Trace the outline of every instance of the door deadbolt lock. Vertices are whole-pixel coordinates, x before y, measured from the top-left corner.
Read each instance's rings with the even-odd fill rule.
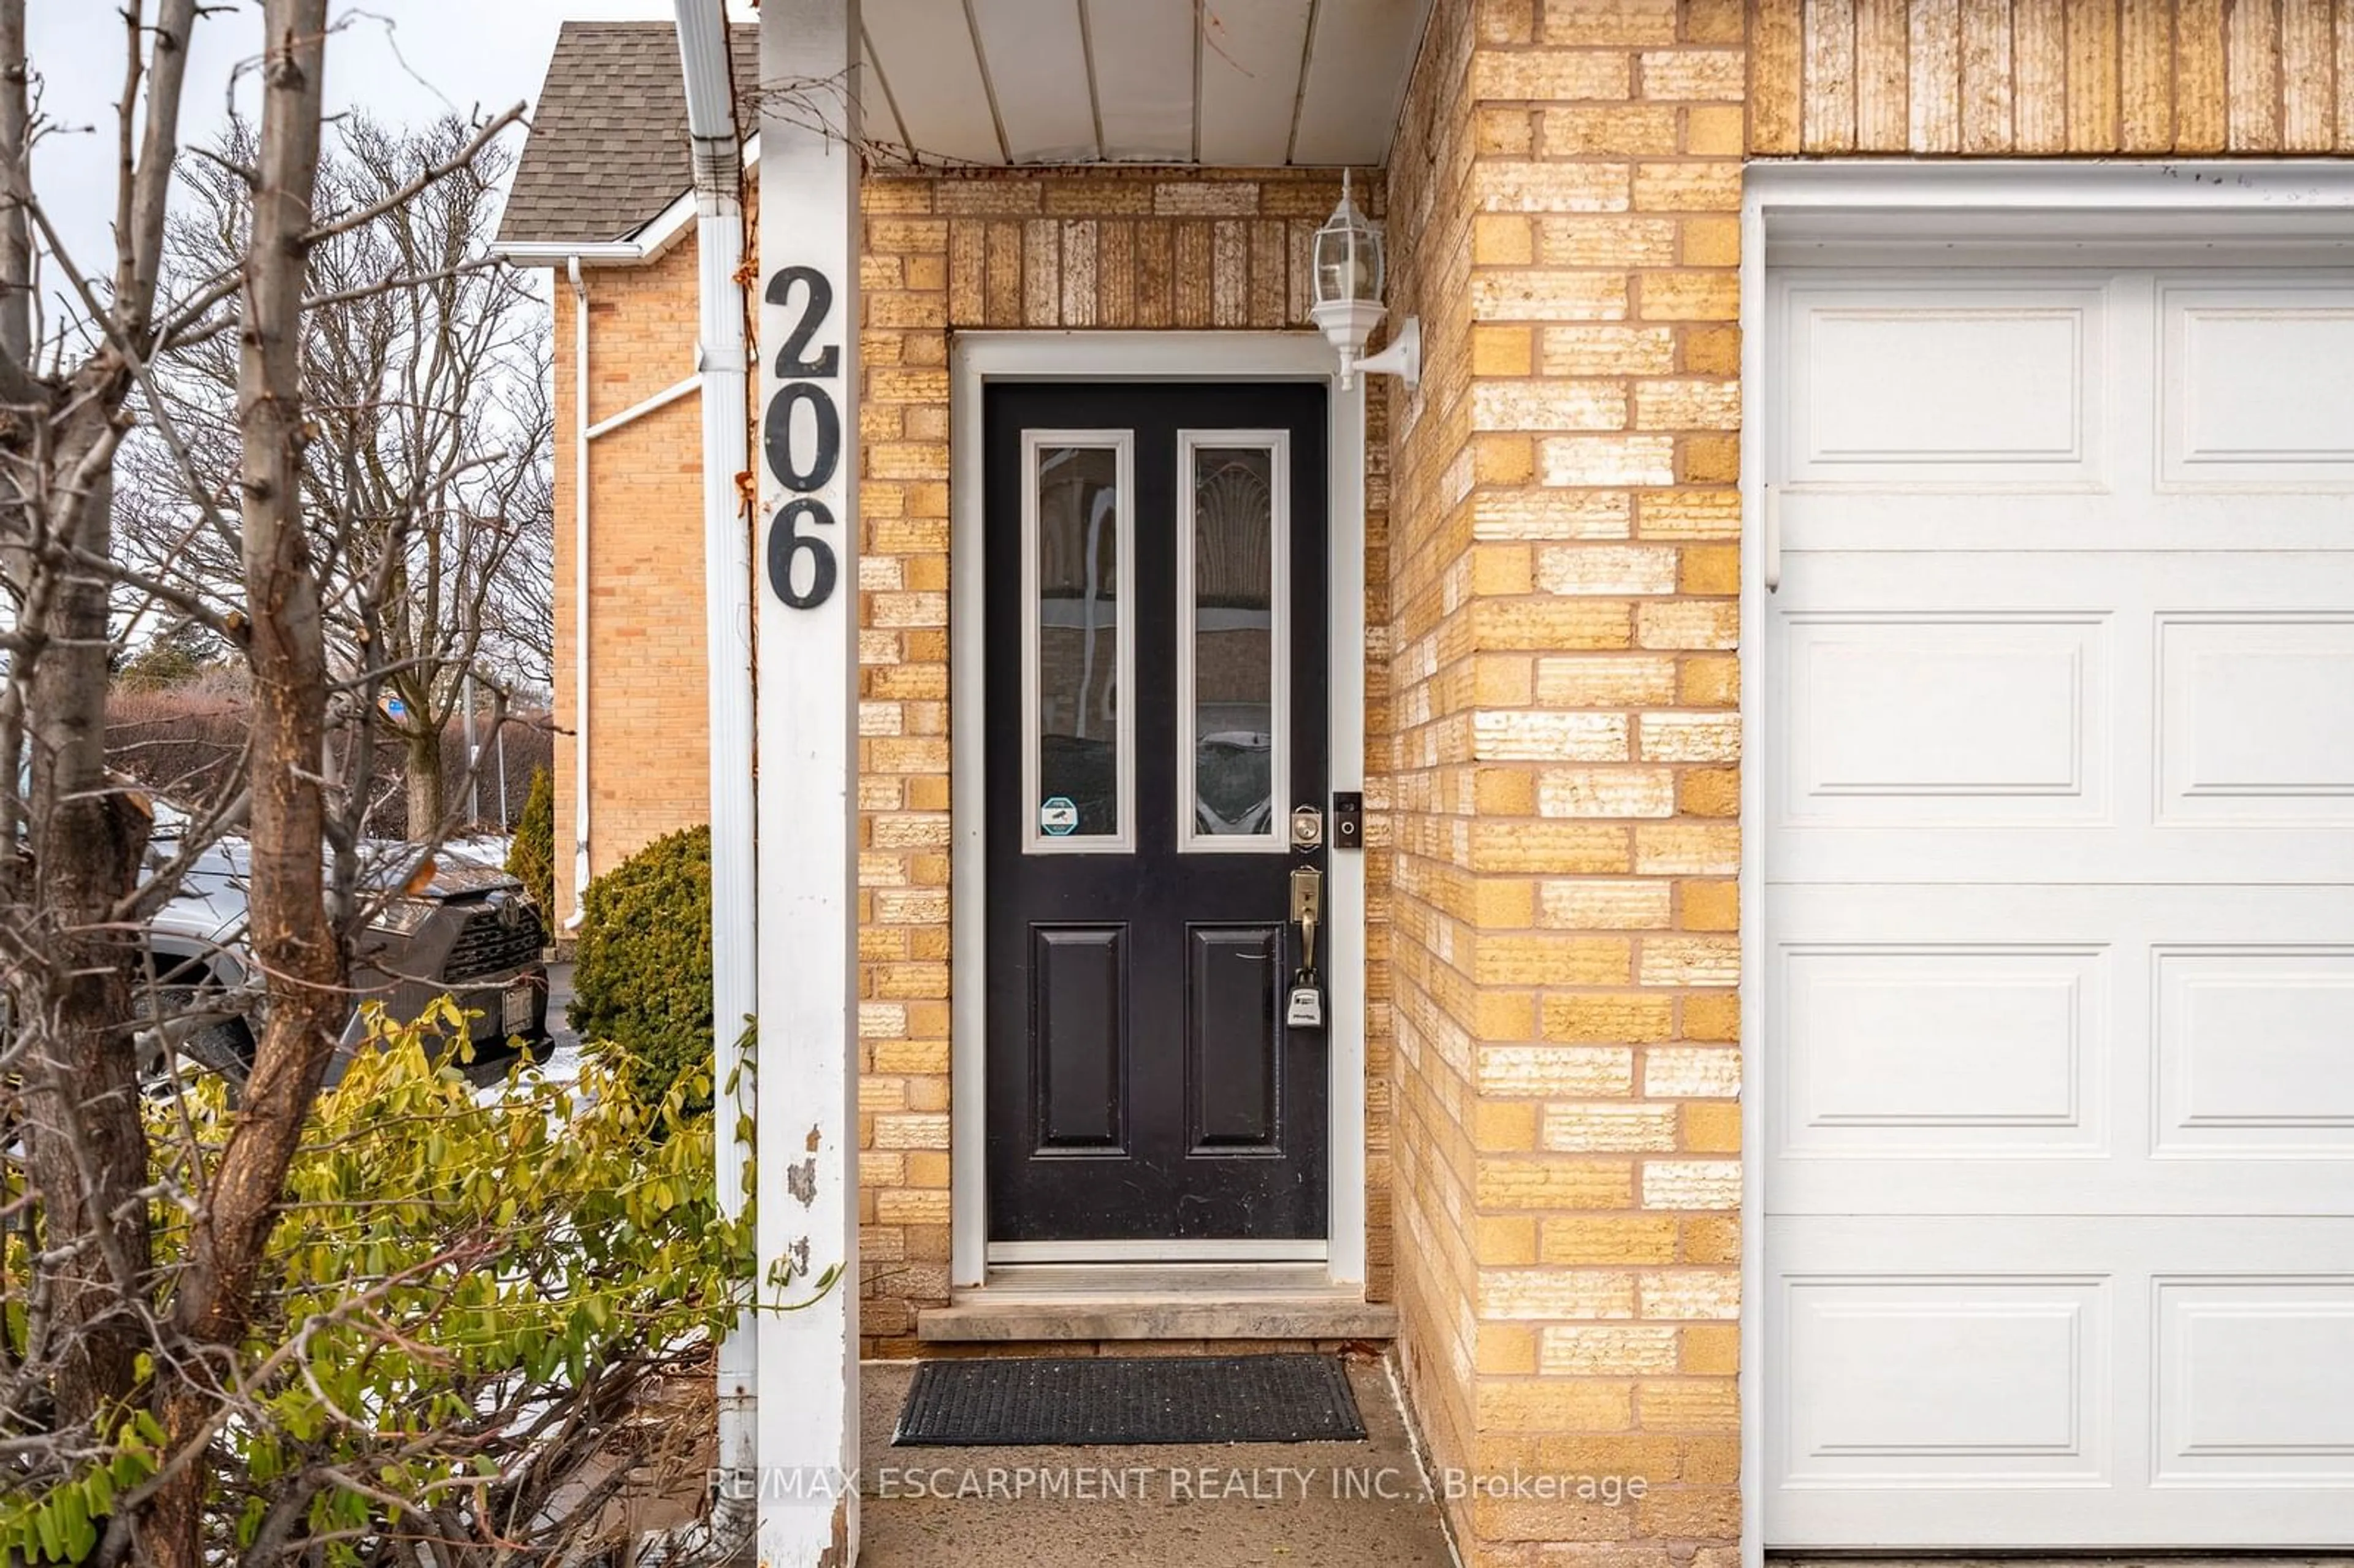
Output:
[[[1308,853],[1320,848],[1324,841],[1324,823],[1322,811],[1313,804],[1296,807],[1290,816],[1290,842],[1295,851]]]

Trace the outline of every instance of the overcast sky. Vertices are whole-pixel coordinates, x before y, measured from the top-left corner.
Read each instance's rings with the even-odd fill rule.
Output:
[[[330,112],[359,108],[389,123],[422,122],[444,112],[492,112],[535,98],[562,19],[670,18],[670,0],[333,0],[335,31],[328,45],[325,87]],[[111,271],[111,227],[114,208],[113,107],[123,76],[124,31],[115,0],[28,0],[28,50],[42,84],[42,111],[58,124],[96,129],[49,136],[36,154],[35,183],[78,259],[99,272]],[[234,0],[197,22],[182,123],[183,143],[203,143],[227,117],[233,79],[249,113],[258,100],[249,67],[259,54],[261,37],[258,0]],[[749,20],[749,5],[729,0],[730,10]]]

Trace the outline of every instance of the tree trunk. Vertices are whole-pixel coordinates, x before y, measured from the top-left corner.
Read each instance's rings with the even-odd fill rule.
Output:
[[[173,1298],[173,1325],[199,1344],[234,1344],[243,1335],[286,1171],[349,1008],[347,952],[328,912],[323,870],[325,806],[321,783],[327,681],[321,596],[304,526],[300,464],[302,437],[299,338],[321,125],[326,0],[265,0],[260,140],[239,339],[240,510],[252,678],[250,945],[266,982],[267,1014],[239,1113],[221,1156],[209,1203],[194,1216],[189,1260]],[[158,1568],[204,1568],[200,1532],[206,1467],[191,1464],[158,1491],[140,1546]],[[218,1412],[190,1386],[180,1383],[164,1404],[163,1421],[175,1449],[201,1441]]]
[[[0,351],[20,366],[33,364],[31,327],[32,249],[30,219],[22,203],[11,200],[0,207]],[[21,164],[30,150],[29,71],[26,50],[26,0],[0,0],[0,157]]]
[[[30,967],[19,995],[34,1048],[27,1055],[28,1155],[40,1192],[48,1245],[85,1245],[55,1270],[62,1321],[74,1325],[56,1387],[61,1430],[86,1425],[133,1393],[135,1356],[146,1340],[134,1308],[145,1289],[150,1256],[146,1220],[138,1192],[147,1178],[147,1152],[137,1087],[132,979],[136,968],[136,939],[113,923],[113,906],[133,888],[150,822],[140,800],[112,789],[105,768],[105,708],[109,680],[108,593],[96,575],[49,565],[37,610],[28,710],[33,913],[44,961]],[[51,496],[51,526],[82,551],[102,556],[110,549],[111,486],[100,482],[82,496]],[[66,420],[52,475],[90,469],[78,459],[113,445],[100,392]]]
[[[441,733],[436,730],[410,730],[406,736],[406,762],[407,839],[422,842],[438,832],[444,807]],[[411,713],[412,722],[421,723],[426,715],[420,711]]]
[[[116,1414],[135,1393],[136,1354],[148,1344],[151,1257],[144,1199],[148,1156],[138,1094],[133,981],[139,938],[116,922],[116,907],[134,887],[151,821],[143,799],[116,790],[107,772],[105,718],[111,643],[106,574],[83,563],[112,558],[111,473],[132,371],[122,355],[146,344],[195,0],[166,0],[145,28],[144,133],[135,171],[128,165],[134,103],[122,103],[126,188],[106,334],[69,376],[36,379],[31,365],[27,68],[23,0],[0,2],[0,179],[11,197],[0,214],[0,382],[5,396],[7,547],[0,556],[16,597],[14,668],[25,705],[0,721],[5,767],[28,775],[21,860],[13,810],[0,848],[12,861],[5,886],[33,958],[20,966],[13,998],[24,1040],[24,1140],[68,1352],[53,1381],[54,1426],[66,1431]]]

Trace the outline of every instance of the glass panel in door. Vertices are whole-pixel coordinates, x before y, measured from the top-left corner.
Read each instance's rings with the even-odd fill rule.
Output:
[[[1286,851],[1282,801],[1287,799],[1288,619],[1288,431],[1187,430],[1180,436],[1179,689],[1181,758],[1179,846],[1187,852]]]

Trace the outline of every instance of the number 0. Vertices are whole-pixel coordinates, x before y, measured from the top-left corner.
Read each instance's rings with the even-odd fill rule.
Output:
[[[832,399],[824,390],[809,382],[794,382],[780,388],[770,402],[764,420],[763,447],[772,471],[786,488],[801,492],[818,489],[832,477],[841,455],[841,421]],[[816,450],[804,467],[794,451],[792,410],[798,403],[810,404],[815,419]]]

